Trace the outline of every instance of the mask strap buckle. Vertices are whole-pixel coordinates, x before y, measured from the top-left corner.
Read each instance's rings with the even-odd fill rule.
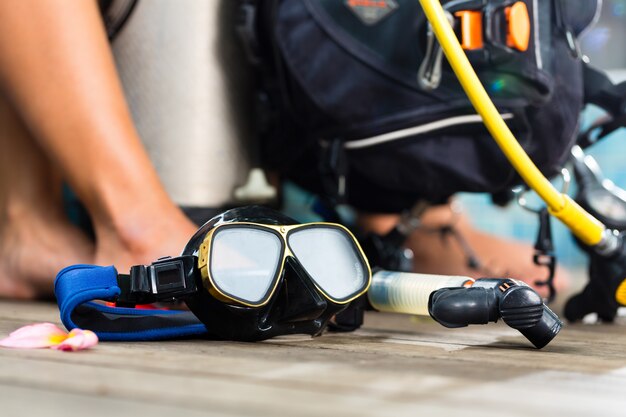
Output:
[[[122,292],[116,301],[116,305],[122,307],[133,307],[138,304],[146,304],[164,301],[174,301],[193,294],[197,291],[196,278],[196,257],[192,256],[173,257],[161,258],[150,265],[138,265],[131,267],[130,274],[118,274],[117,282]]]

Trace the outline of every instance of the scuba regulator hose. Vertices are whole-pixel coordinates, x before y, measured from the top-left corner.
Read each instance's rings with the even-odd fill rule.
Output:
[[[581,241],[590,246],[608,245],[612,234],[603,224],[583,209],[568,196],[559,192],[538,169],[528,156],[504,121],[484,88],[461,46],[454,32],[447,19],[439,0],[420,0],[421,5],[446,56],[452,68],[475,109],[481,116],[485,125],[507,158],[528,186],[534,190],[547,205],[550,213],[564,223]]]
[[[597,313],[602,321],[613,321],[619,306],[626,306],[626,246],[620,233],[607,227],[567,195],[558,191],[539,170],[526,153],[504,121],[484,88],[451,27],[439,0],[420,0],[420,3],[438,41],[459,81],[475,109],[481,116],[489,132],[512,165],[528,186],[535,191],[546,204],[550,214],[560,220],[589,249],[590,255],[590,277],[589,282],[583,292],[571,298],[565,306],[565,315],[568,320],[575,321],[579,320],[589,313]]]

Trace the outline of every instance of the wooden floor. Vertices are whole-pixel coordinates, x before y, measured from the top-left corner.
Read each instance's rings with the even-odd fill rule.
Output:
[[[616,325],[570,325],[545,349],[537,351],[518,333],[502,325],[478,326],[450,331],[430,321],[417,321],[411,317],[373,313],[368,315],[363,329],[351,334],[326,334],[320,338],[292,337],[251,344],[204,341],[148,342],[144,343],[102,343],[92,350],[74,353],[43,350],[24,351],[0,349],[0,416],[71,416],[80,413],[90,417],[119,415],[174,416],[183,411],[184,415],[281,416],[429,416],[438,415],[489,416],[626,416],[626,321]],[[0,337],[25,324],[46,321],[59,323],[56,306],[51,304],[0,302]]]

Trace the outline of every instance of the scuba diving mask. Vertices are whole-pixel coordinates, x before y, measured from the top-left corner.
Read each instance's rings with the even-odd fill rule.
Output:
[[[329,223],[300,224],[278,212],[262,207],[245,207],[227,211],[215,217],[202,226],[190,240],[180,257],[160,259],[150,265],[133,266],[128,275],[120,274],[112,267],[79,265],[66,268],[59,273],[55,285],[62,321],[68,329],[78,327],[94,330],[102,340],[144,340],[199,335],[231,340],[254,341],[286,334],[320,334],[333,316],[346,308],[351,301],[365,293],[370,285],[371,271],[363,252],[353,235],[341,225]],[[191,311],[145,310],[130,308],[136,304],[183,300]],[[95,303],[95,299],[115,301],[116,307]]]

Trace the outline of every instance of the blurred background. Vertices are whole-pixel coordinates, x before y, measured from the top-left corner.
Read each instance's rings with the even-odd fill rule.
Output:
[[[251,86],[243,68],[243,53],[237,39],[227,34],[231,29],[222,23],[232,21],[236,2],[189,2],[183,8],[168,0],[151,0],[149,8],[146,2],[139,2],[130,23],[113,42],[113,49],[129,103],[141,137],[169,193],[176,203],[186,208],[203,207],[217,207],[231,203],[232,190],[246,182],[246,176],[254,162],[252,140],[250,116],[255,110],[248,99]],[[617,46],[626,36],[626,0],[604,0],[599,21],[581,39],[581,48],[595,66],[609,71],[614,80],[626,79],[626,49]],[[537,216],[512,203],[504,208],[494,206],[489,195],[477,194],[460,194],[457,200],[476,228],[497,235],[534,243],[538,227]],[[626,187],[626,169],[623,162],[626,149],[626,130],[622,128],[587,151],[597,159],[605,174],[619,186]],[[553,230],[559,263],[583,277],[587,257],[580,252],[567,229],[553,220]],[[320,220],[310,210],[314,197],[289,183],[284,186],[285,212],[301,221]],[[583,127],[602,114],[598,108],[587,108],[584,115]],[[184,31],[168,30],[165,21],[177,21],[172,27],[186,27]],[[179,48],[181,43],[191,43],[193,47]],[[196,149],[195,155],[190,155],[187,149]],[[205,65],[208,61],[220,65]],[[569,193],[575,192],[575,184]]]

